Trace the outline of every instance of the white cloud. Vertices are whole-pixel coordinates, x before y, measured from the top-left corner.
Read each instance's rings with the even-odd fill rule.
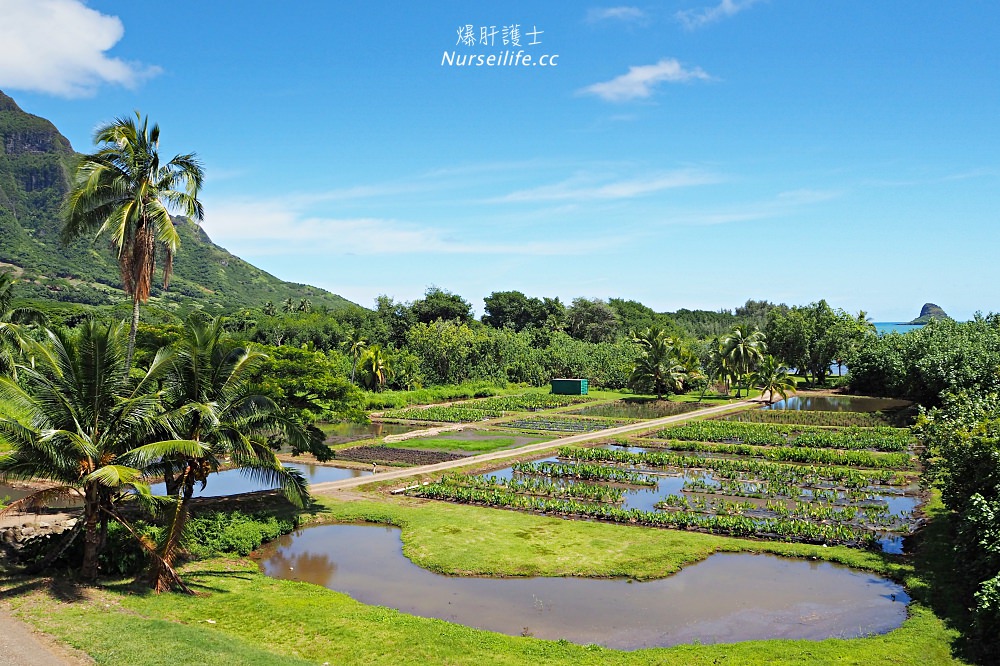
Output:
[[[632,66],[627,73],[605,82],[596,83],[581,89],[579,93],[596,95],[608,101],[619,102],[648,97],[652,94],[654,86],[662,82],[679,83],[694,80],[711,80],[710,76],[699,67],[687,70],[677,59],[662,59],[654,65]]]
[[[760,2],[760,0],[722,0],[718,5],[696,9],[685,10],[677,12],[676,16],[687,29],[693,30],[722,19],[730,17]]]
[[[88,7],[80,0],[0,0],[0,88],[27,90],[69,97],[92,95],[98,84],[109,83],[131,87],[161,71],[158,67],[126,62],[105,54],[124,36],[124,28],[119,18],[102,14]]]
[[[498,201],[511,202],[564,201],[568,200],[583,201],[629,199],[650,194],[669,189],[717,183],[721,180],[718,176],[691,169],[685,169],[638,178],[608,182],[597,182],[591,178],[578,177],[554,184],[514,192],[503,197]]]
[[[805,209],[841,197],[843,192],[834,190],[799,189],[777,193],[772,199],[711,209],[678,211],[667,214],[660,221],[665,224],[713,225],[782,218],[801,213]]]
[[[587,11],[587,21],[593,23],[606,20],[618,20],[626,22],[635,21],[642,21],[646,18],[646,14],[639,8],[628,6],[616,6],[618,7],[598,8],[593,8]]]
[[[367,256],[413,254],[530,255],[573,255],[594,253],[617,243],[621,240],[608,238],[541,240],[522,238],[513,243],[506,239],[495,242],[489,239],[470,240],[466,229],[457,234],[447,229],[377,218],[339,218],[318,216],[289,203],[296,199],[283,198],[271,200],[215,202],[208,206],[204,227],[213,240],[237,254],[244,253],[259,255],[347,254]]]

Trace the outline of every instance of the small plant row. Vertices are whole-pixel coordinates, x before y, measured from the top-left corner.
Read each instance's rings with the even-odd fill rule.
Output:
[[[517,474],[616,483],[627,485],[654,487],[658,484],[658,477],[644,474],[616,467],[582,462],[573,464],[546,462],[520,462],[512,465],[512,471]]]
[[[735,479],[750,472],[765,481],[795,484],[808,484],[821,485],[825,482],[833,482],[849,488],[862,488],[874,485],[903,485],[907,483],[907,475],[891,470],[861,470],[850,468],[827,466],[822,467],[775,463],[761,460],[729,458],[714,458],[687,456],[664,452],[629,452],[618,449],[561,447],[558,453],[560,458],[577,461],[609,463],[657,468],[696,468],[712,470],[718,474]]]
[[[823,448],[802,448],[791,446],[757,446],[745,444],[734,444],[676,440],[664,442],[661,440],[654,443],[658,447],[679,451],[692,451],[717,454],[742,456],[780,462],[839,465],[853,467],[900,470],[913,469],[914,463],[907,453],[877,453],[866,450],[839,450]]]
[[[527,393],[489,398],[468,403],[462,406],[489,411],[510,412],[533,411],[557,408],[588,401],[588,397],[553,394],[533,393]]]
[[[383,418],[416,421],[427,421],[452,423],[475,422],[496,418],[503,416],[503,410],[490,410],[470,407],[454,406],[432,406],[424,408],[411,408],[399,410],[390,410],[383,413]]]
[[[713,499],[702,497],[669,496],[655,506],[658,510],[669,511],[682,510],[716,515],[741,516],[756,518],[768,518],[795,519],[832,524],[849,525],[863,529],[885,531],[907,531],[907,526],[905,522],[889,515],[886,505],[872,505],[863,507],[853,506],[836,507],[826,504],[821,504],[799,501],[790,506],[786,502],[770,500],[762,507],[752,502],[736,502],[723,499]]]
[[[753,409],[723,416],[718,419],[724,421],[804,425],[808,426],[857,427],[882,427],[892,425],[892,420],[890,416],[879,412],[847,412],[796,410],[773,410]]]
[[[844,490],[817,488],[804,488],[794,484],[758,481],[748,481],[737,479],[692,478],[686,479],[681,491],[689,493],[713,494],[761,499],[799,499],[830,503],[858,502],[871,501],[878,495],[867,488],[852,488]]]
[[[581,433],[597,431],[624,424],[619,420],[597,419],[564,419],[542,418],[531,418],[529,419],[519,419],[503,424],[506,426],[526,430],[553,432],[560,432]]]
[[[915,441],[907,430],[884,427],[874,428],[863,428],[851,427],[841,430],[835,430],[809,426],[794,426],[778,424],[747,423],[731,421],[697,421],[662,430],[657,433],[658,438],[695,441],[737,443],[766,446],[791,446],[813,448],[833,448],[851,450],[868,450],[898,452],[907,451]]]
[[[573,498],[602,503],[621,503],[625,492],[624,488],[585,483],[573,483],[559,484],[540,479],[505,479],[492,476],[471,476],[460,474],[452,474],[443,478],[440,483],[471,488],[488,489],[494,488],[507,490],[513,493],[536,496]]]
[[[772,538],[780,540],[873,547],[877,545],[877,537],[872,531],[842,524],[825,524],[793,518],[758,518],[736,515],[717,515],[681,510],[667,512],[624,509],[608,504],[597,504],[565,499],[554,499],[523,495],[499,488],[473,488],[442,483],[435,483],[412,490],[412,494],[427,498],[510,509],[542,512],[551,514],[587,518],[621,523],[692,530],[742,537]]]

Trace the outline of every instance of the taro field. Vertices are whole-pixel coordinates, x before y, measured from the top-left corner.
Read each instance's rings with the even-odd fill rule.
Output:
[[[475,422],[499,418],[509,414],[540,411],[582,403],[590,400],[585,396],[575,396],[535,393],[488,398],[448,405],[435,405],[427,407],[415,407],[404,409],[388,410],[382,414],[382,419],[452,423]]]
[[[575,518],[707,532],[742,537],[853,546],[901,553],[904,538],[919,526],[921,495],[915,442],[908,430],[884,426],[864,427],[848,413],[839,413],[847,427],[734,421],[698,421],[626,438],[609,438],[591,447],[562,446],[554,457],[532,462],[520,462],[502,470],[478,476],[451,475],[412,492],[423,497]]]

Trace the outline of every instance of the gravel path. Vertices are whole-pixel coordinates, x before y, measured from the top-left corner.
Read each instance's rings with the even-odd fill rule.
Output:
[[[315,495],[338,496],[339,491],[355,488],[377,481],[404,479],[418,475],[442,471],[489,461],[506,459],[546,450],[556,447],[609,437],[639,430],[647,430],[705,416],[748,407],[759,403],[753,401],[743,401],[685,413],[606,429],[594,432],[581,434],[512,449],[502,450],[435,464],[380,472],[374,477],[368,476],[332,482],[321,483],[310,486],[310,492]]]
[[[28,625],[12,616],[8,609],[0,606],[0,666],[80,666],[84,664],[94,664],[93,660],[81,653],[72,652],[47,635],[37,633]]]

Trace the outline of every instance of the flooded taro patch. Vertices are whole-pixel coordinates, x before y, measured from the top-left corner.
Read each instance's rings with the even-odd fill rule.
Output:
[[[801,639],[847,638],[886,632],[899,626],[906,617],[907,594],[898,584],[833,564],[750,554],[716,554],[665,579],[642,582],[618,579],[552,578],[486,578],[445,576],[422,569],[403,556],[398,528],[349,525],[312,526],[281,538],[258,553],[260,568],[268,576],[309,582],[348,594],[362,603],[391,607],[410,614],[445,620],[492,631],[629,650],[696,642],[709,643],[778,638]]]
[[[872,412],[898,410],[910,406],[910,402],[905,400],[856,396],[840,396],[836,395],[820,396],[800,396],[796,395],[763,407],[764,410],[818,411],[849,412]]]
[[[626,399],[603,404],[586,406],[579,409],[575,409],[564,413],[569,414],[620,419],[642,420],[653,419],[682,414],[698,410],[709,406],[709,404],[689,402],[673,402],[665,400],[632,400]]]
[[[908,430],[885,427],[822,428],[811,426],[714,421],[701,421],[663,429],[641,437],[612,439],[592,448],[561,446],[556,457],[534,462],[520,462],[506,469],[479,476],[450,475],[433,484],[411,491],[424,497],[586,519],[719,533],[735,536],[853,546],[899,552],[903,538],[921,524],[917,461],[912,449],[915,442]]]

